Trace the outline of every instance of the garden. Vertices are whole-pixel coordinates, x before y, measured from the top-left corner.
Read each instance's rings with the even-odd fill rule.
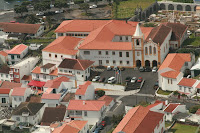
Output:
[[[184,124],[177,123],[167,132],[178,133],[195,133],[198,127],[197,126],[193,126]]]

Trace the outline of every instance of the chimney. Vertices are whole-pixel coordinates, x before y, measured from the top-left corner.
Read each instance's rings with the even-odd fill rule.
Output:
[[[84,100],[83,103],[84,106],[86,104]]]

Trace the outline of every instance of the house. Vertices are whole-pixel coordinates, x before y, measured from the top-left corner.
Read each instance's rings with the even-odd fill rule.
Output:
[[[60,104],[59,101],[60,103],[62,96],[61,98],[61,94],[57,94],[51,93],[47,94],[49,93],[44,93],[41,98],[41,103],[46,103],[47,105],[47,107],[55,107],[59,105]]]
[[[13,110],[11,119],[16,121],[18,123],[27,123],[33,125],[39,124],[42,118],[46,105],[43,103],[36,103],[22,102],[18,107]]]
[[[0,23],[0,35],[4,35],[15,34],[13,33],[21,35],[23,35],[21,34],[28,35],[31,37],[37,37],[41,35],[44,31],[44,26],[43,26],[39,24],[33,24],[17,23],[1,22]]]
[[[76,59],[77,57],[78,50],[77,46],[78,47],[81,40],[80,38],[73,37],[67,36],[64,36],[60,37],[55,40],[42,50],[42,53],[43,65],[50,63],[56,64],[57,67],[60,64],[64,58],[71,58]]]
[[[1,100],[0,104],[1,108],[2,106],[6,106],[10,107],[12,103],[11,97],[12,89],[5,89],[7,88],[3,89],[1,87],[0,92],[0,102]]]
[[[17,108],[15,107],[19,107],[18,106],[21,102],[25,102],[28,96],[29,97],[32,93],[32,92],[30,88],[29,88],[15,87],[17,88],[13,88],[13,91],[11,95],[12,97],[12,107]]]
[[[32,76],[30,75],[24,75],[21,80],[21,83],[24,85],[26,85],[31,82],[29,81],[32,81]]]
[[[112,108],[115,103],[114,98],[113,98],[109,96],[105,95],[101,97],[97,100],[105,101],[106,110],[108,111]]]
[[[28,46],[27,46],[23,44],[18,44],[20,45],[17,45],[6,53],[8,53],[8,64],[14,64],[20,61],[28,52]]]
[[[1,52],[0,50],[0,63],[1,65],[9,63],[8,62],[8,53],[7,52],[2,50]]]
[[[4,65],[0,68],[0,80],[3,81],[10,81],[11,82],[10,72],[9,74],[10,71],[10,68],[8,66]]]
[[[190,69],[194,63],[195,61],[195,56],[193,54],[187,53],[169,53],[166,58],[158,70],[158,75],[159,87],[161,87],[163,91],[164,90],[174,91],[178,90],[178,85],[177,85],[183,76],[186,69]]]
[[[185,78],[183,77],[178,84],[178,92],[182,94],[185,94],[189,96],[194,95],[197,91],[197,89],[196,88],[199,83],[199,81],[195,79],[187,78]]]
[[[61,75],[62,75],[74,80],[84,81],[88,81],[87,80],[90,75],[90,69],[94,62],[95,61],[86,60],[74,59],[66,58],[59,64],[58,69],[58,74]]]
[[[172,121],[173,120],[173,116],[179,112],[184,113],[188,112],[186,110],[186,105],[182,105],[179,103],[169,103],[163,111],[164,111],[165,115],[165,120],[168,121]]]
[[[68,132],[73,133],[88,133],[89,131],[89,126],[87,121],[73,120],[72,121],[64,123],[58,123],[58,124],[56,123],[52,125],[57,125],[52,127],[51,125],[52,130],[53,128],[52,132],[53,133],[64,133]],[[62,125],[60,126],[58,126],[58,125]]]
[[[76,100],[94,100],[95,96],[95,90],[93,84],[92,86],[90,81],[86,81],[83,85],[79,85],[79,88],[76,90],[75,97]]]
[[[16,87],[21,87],[23,85],[21,83],[17,83],[6,81],[4,81],[0,83],[0,85],[1,83],[0,88],[5,88],[12,89]]]
[[[39,61],[39,57],[29,57],[25,59],[20,61],[17,63],[13,65],[10,65],[10,72],[9,72],[11,80],[12,81],[16,82],[21,83],[21,79],[25,76],[23,75],[30,75],[32,70],[38,62]]]
[[[140,106],[137,106],[128,111],[128,112],[117,126],[114,130],[113,133],[117,133],[121,132],[130,133],[164,133],[165,129],[165,118],[163,113],[158,112],[149,110],[149,108]]]
[[[62,122],[64,120],[66,112],[66,107],[46,107],[44,111],[44,113],[42,117],[41,124],[41,125],[46,126],[50,126],[51,123],[56,122],[60,122],[58,121]]]
[[[200,58],[198,58],[198,59],[195,64],[194,64],[190,70],[191,72],[191,77],[195,77],[199,75],[200,73],[200,68],[199,70],[200,66]]]
[[[93,125],[98,124],[102,121],[105,116],[105,109],[106,109],[105,105],[105,101],[95,100],[70,100],[69,104],[67,108],[68,114],[69,117],[75,120],[87,120],[89,125]]]
[[[52,80],[58,77],[58,69],[57,69],[55,64],[48,63],[42,66],[41,67],[37,66],[33,69],[31,73],[32,73],[32,77],[34,80],[38,80],[46,82],[46,81],[51,80]]]
[[[36,92],[34,93],[40,93],[41,92],[42,93],[43,92],[43,88],[46,83],[46,82],[36,80],[32,80],[26,85],[30,87],[31,87],[32,90]]]

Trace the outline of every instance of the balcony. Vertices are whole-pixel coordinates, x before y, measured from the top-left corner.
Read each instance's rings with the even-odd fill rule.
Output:
[[[9,74],[13,74],[13,71],[9,71]]]

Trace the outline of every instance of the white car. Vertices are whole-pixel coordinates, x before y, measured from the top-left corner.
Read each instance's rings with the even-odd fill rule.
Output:
[[[111,66],[107,66],[107,71],[108,71],[112,70]]]
[[[137,80],[136,76],[135,78],[134,76],[131,80],[131,83],[135,83]]]
[[[91,9],[96,8],[97,8],[97,5],[92,5],[88,7]]]
[[[37,16],[41,16],[45,14],[42,12],[40,12],[35,15]]]
[[[100,78],[100,76],[96,76],[91,80],[94,81],[98,81]]]
[[[117,80],[116,79],[115,77],[111,77],[108,79],[108,83],[113,83]]]
[[[56,14],[61,13],[63,13],[63,10],[59,10],[55,11]]]
[[[157,72],[157,67],[153,67],[152,72],[155,73]]]

